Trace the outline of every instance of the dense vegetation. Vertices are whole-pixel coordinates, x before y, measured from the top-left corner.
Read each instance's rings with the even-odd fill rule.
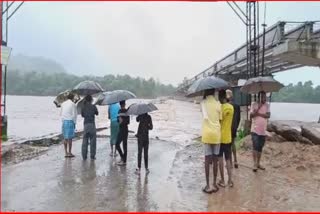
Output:
[[[308,81],[304,83],[300,82],[296,85],[290,84],[282,89],[277,93],[273,93],[272,98],[273,101],[278,102],[283,102],[304,103],[320,103],[320,85],[316,86],[318,87],[313,87],[313,85],[312,81]]]
[[[129,90],[136,94],[138,97],[149,98],[153,98],[159,96],[171,95],[176,89],[171,85],[165,85],[160,83],[152,78],[148,79],[136,78],[131,77],[128,75],[107,75],[103,77],[87,76],[83,76],[81,77],[63,72],[47,73],[49,72],[28,72],[16,70],[10,70],[7,75],[7,94],[12,95],[27,95],[50,96],[54,96],[65,90],[73,87],[83,80],[93,80],[99,83],[106,91],[120,89]]]

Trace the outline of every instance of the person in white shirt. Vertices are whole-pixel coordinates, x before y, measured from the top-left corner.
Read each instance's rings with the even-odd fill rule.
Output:
[[[74,96],[73,94],[69,94],[68,96],[68,100],[62,103],[61,106],[61,113],[60,113],[62,121],[62,131],[64,139],[65,156],[66,158],[73,157],[75,156],[71,153],[72,145],[72,140],[75,136],[75,128],[77,116],[77,109],[76,105],[73,101]]]

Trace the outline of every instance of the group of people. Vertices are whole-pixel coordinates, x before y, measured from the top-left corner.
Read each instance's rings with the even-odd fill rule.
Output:
[[[227,186],[233,187],[232,172],[233,166],[238,169],[235,140],[237,135],[237,130],[240,122],[241,116],[240,106],[234,103],[233,98],[232,90],[218,90],[218,101],[216,98],[216,89],[209,89],[204,92],[203,100],[201,103],[201,109],[203,117],[202,132],[202,141],[204,145],[206,186],[205,185],[202,190],[206,193],[213,193],[218,191],[220,187],[224,188],[226,185],[224,175],[224,159],[225,159],[228,178]],[[266,93],[262,91],[258,93],[258,101],[252,103],[250,110],[251,128],[251,133],[253,145],[253,171],[257,173],[257,169],[266,170],[260,163],[262,150],[265,143],[265,139],[267,126],[267,121],[270,116],[269,106],[266,101]],[[210,167],[211,163],[213,166],[213,184],[211,188],[209,181]],[[220,170],[220,180],[217,182],[218,172]],[[234,158],[234,166],[232,160]]]
[[[224,175],[224,159],[225,159],[228,178],[227,185],[233,188],[232,172],[232,168],[238,168],[235,140],[237,135],[237,131],[240,121],[240,106],[233,102],[233,95],[231,90],[218,90],[218,101],[215,97],[216,89],[209,89],[204,92],[203,100],[201,103],[201,110],[203,115],[202,134],[202,141],[204,145],[206,186],[202,189],[206,193],[211,193],[219,191],[219,187],[226,187]],[[122,159],[116,164],[123,167],[127,162],[127,154],[128,126],[130,123],[130,116],[127,115],[126,102],[121,100],[121,102],[110,105],[108,111],[108,117],[110,120],[110,130],[111,134],[110,139],[111,151],[110,156],[115,157],[118,153]],[[257,169],[266,170],[260,163],[263,146],[264,146],[267,126],[267,121],[270,116],[269,106],[266,101],[266,93],[262,91],[258,95],[258,101],[252,103],[250,110],[251,128],[251,133],[253,145],[253,171],[257,173]],[[88,152],[88,145],[90,141],[90,157],[93,161],[96,157],[96,132],[95,117],[99,114],[96,106],[92,104],[92,96],[88,95],[81,110],[81,114],[84,119],[84,127],[82,149],[82,158],[86,161]],[[75,136],[75,130],[77,114],[77,109],[76,105],[73,101],[73,95],[69,94],[67,101],[63,102],[61,106],[62,128],[64,138],[65,158],[74,157],[71,151],[72,147],[72,140]],[[152,117],[147,113],[136,117],[136,121],[139,122],[138,131],[136,135],[138,142],[138,166],[135,173],[139,174],[141,170],[141,165],[142,153],[144,153],[144,160],[146,173],[149,173],[148,162],[149,136],[149,130],[153,130]],[[213,165],[213,184],[211,189],[209,182],[210,165]],[[218,171],[219,169],[221,179],[217,182]]]
[[[127,161],[127,144],[129,129],[128,131],[128,126],[130,123],[130,116],[126,114],[127,112],[125,101],[120,101],[120,103],[110,104],[108,111],[108,117],[110,121],[110,139],[111,151],[110,156],[115,157],[119,154],[122,159],[117,163],[120,167],[126,165]],[[97,107],[92,103],[93,99],[91,95],[87,95],[84,99],[84,103],[81,109],[81,115],[84,119],[84,124],[82,148],[82,156],[83,160],[87,160],[88,152],[88,146],[90,143],[90,156],[91,160],[96,160],[96,131],[95,118],[99,113]],[[76,105],[73,101],[74,95],[70,93],[67,100],[61,104],[62,131],[64,140],[65,157],[68,158],[75,157],[72,153],[72,140],[75,136],[75,131],[77,116],[78,114]],[[149,134],[149,130],[153,130],[152,117],[147,113],[136,116],[136,121],[139,122],[138,131],[136,135],[138,142],[138,166],[135,173],[139,174],[141,170],[141,166],[142,152],[144,152],[144,160],[146,173],[149,173],[148,162]]]

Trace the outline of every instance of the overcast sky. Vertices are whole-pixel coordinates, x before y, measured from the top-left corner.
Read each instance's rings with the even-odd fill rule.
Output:
[[[200,72],[245,42],[245,26],[228,6],[226,2],[195,3],[187,2],[182,3],[172,2],[145,2],[141,3],[117,2],[26,2],[10,21],[9,36],[9,44],[13,49],[13,54],[23,54],[31,56],[43,56],[54,60],[63,65],[68,72],[80,75],[87,74],[97,75],[116,74],[128,74],[132,76],[151,77],[158,79],[162,82],[176,85],[182,81],[183,77],[191,77]],[[320,20],[320,2],[267,2],[267,22],[269,26],[280,20],[287,21],[303,21]],[[303,68],[293,71],[284,72],[276,76],[277,79],[286,84],[293,82],[313,80],[315,84],[320,84],[320,68]],[[261,3],[261,15],[265,4]],[[246,4],[241,2],[239,4],[243,6]]]

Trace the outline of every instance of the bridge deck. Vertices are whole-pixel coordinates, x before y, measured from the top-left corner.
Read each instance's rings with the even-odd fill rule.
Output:
[[[266,29],[265,40],[265,53],[264,74],[269,74],[305,66],[320,66],[320,22],[305,22],[301,23],[291,22],[279,22]],[[247,78],[247,44],[244,44],[225,57],[215,63],[211,66],[190,79],[186,81],[179,86],[178,90],[183,91],[186,89],[197,79],[211,75],[221,76],[230,80],[235,79]],[[262,62],[262,45],[260,45],[258,58],[259,58],[258,68],[261,70]],[[262,44],[263,38],[262,32],[257,39],[258,40],[257,44]]]

